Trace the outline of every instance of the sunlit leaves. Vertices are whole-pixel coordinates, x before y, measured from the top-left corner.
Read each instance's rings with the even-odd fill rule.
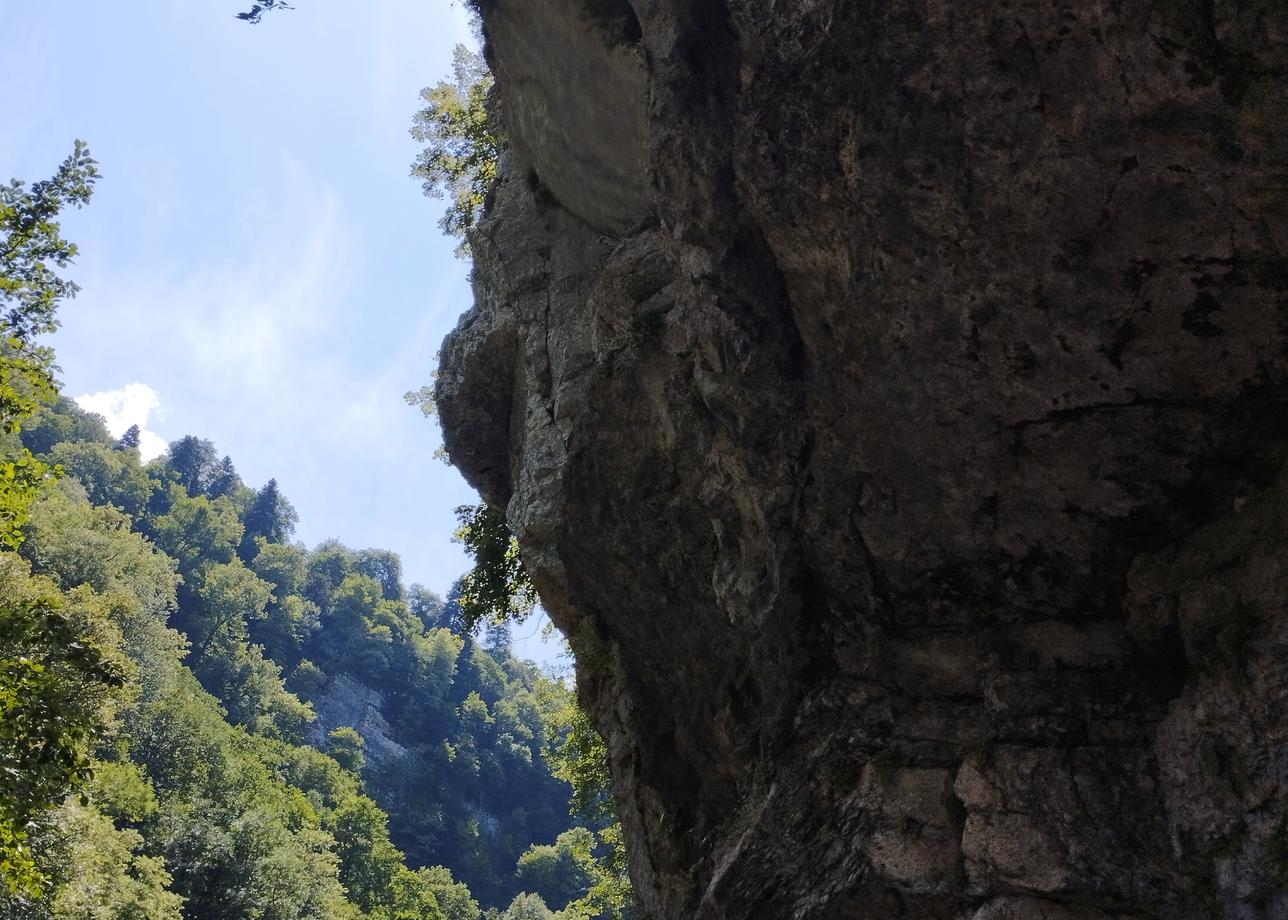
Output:
[[[421,179],[424,194],[436,198],[449,197],[449,208],[439,224],[444,232],[461,240],[458,254],[468,254],[467,230],[475,224],[483,208],[485,199],[496,178],[496,165],[502,142],[490,113],[488,99],[493,82],[484,61],[461,44],[455,47],[453,80],[423,89],[420,97],[426,106],[414,115],[411,137],[427,145],[413,162],[411,174]]]
[[[39,894],[41,878],[25,845],[30,823],[44,811],[59,803],[69,791],[85,784],[92,775],[90,747],[106,725],[104,704],[109,693],[125,683],[121,662],[102,647],[91,623],[71,609],[51,581],[28,576],[25,563],[12,554],[0,554],[0,892]]]
[[[481,623],[511,620],[522,623],[537,603],[537,590],[519,555],[519,541],[511,534],[504,515],[484,505],[464,505],[456,510],[457,527],[455,536],[474,560],[474,567],[461,578],[460,595],[461,615],[468,629],[473,629]]]

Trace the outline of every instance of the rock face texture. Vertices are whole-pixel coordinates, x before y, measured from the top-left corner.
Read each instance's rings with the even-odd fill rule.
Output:
[[[363,738],[365,756],[371,767],[378,769],[408,753],[406,748],[393,739],[391,727],[383,714],[384,700],[381,693],[341,673],[330,680],[323,694],[315,702],[316,719],[308,728],[308,742],[322,750],[327,750],[330,732],[341,727],[351,727]]]
[[[958,0],[482,0],[482,11],[511,145],[493,201],[473,240],[476,303],[444,345],[437,391],[450,455],[493,506],[505,509],[548,608],[577,651],[579,688],[609,743],[635,880],[649,916],[667,919],[1173,920],[1288,917],[1288,251],[1288,5],[1279,0]]]

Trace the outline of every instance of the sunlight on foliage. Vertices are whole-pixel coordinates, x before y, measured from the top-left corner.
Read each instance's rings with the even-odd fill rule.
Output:
[[[517,539],[511,534],[504,515],[480,504],[475,506],[462,506],[456,509],[459,525],[454,538],[463,544],[474,562],[474,566],[461,580],[459,604],[466,627],[472,629],[486,622],[501,623],[506,621],[523,622],[535,606],[537,599],[536,589],[521,560]]]
[[[422,90],[420,96],[426,106],[415,114],[410,132],[413,138],[427,145],[412,164],[411,175],[422,179],[423,194],[435,198],[449,198],[449,207],[439,224],[445,233],[459,239],[458,256],[470,253],[466,230],[474,226],[483,209],[486,197],[496,179],[496,166],[502,143],[489,108],[489,96],[494,82],[483,59],[461,44],[454,49],[453,79]]]

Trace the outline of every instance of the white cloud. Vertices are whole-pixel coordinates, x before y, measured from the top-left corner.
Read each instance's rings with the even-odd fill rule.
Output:
[[[116,389],[78,396],[73,399],[82,409],[103,416],[110,434],[118,438],[134,424],[140,428],[140,455],[145,462],[166,452],[167,444],[164,439],[146,427],[152,416],[161,417],[161,401],[158,393],[146,384],[135,382]]]

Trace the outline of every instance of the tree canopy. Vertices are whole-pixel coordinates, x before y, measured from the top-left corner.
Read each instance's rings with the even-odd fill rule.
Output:
[[[422,180],[422,190],[427,197],[450,199],[440,225],[445,233],[460,240],[458,254],[467,255],[469,251],[468,230],[474,226],[483,209],[486,198],[496,180],[496,166],[503,144],[491,106],[492,77],[481,57],[461,44],[454,49],[453,78],[421,90],[421,100],[426,104],[414,115],[411,136],[426,145],[412,164],[411,175]]]

